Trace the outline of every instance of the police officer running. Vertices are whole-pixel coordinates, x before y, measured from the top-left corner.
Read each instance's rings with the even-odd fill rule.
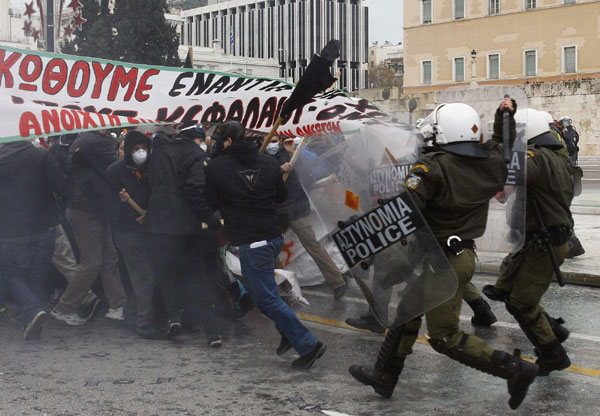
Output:
[[[518,123],[526,123],[528,143],[527,174],[526,241],[518,252],[509,254],[503,262],[500,276],[494,285],[486,285],[482,292],[490,299],[505,302],[507,310],[514,316],[522,330],[536,348],[539,356],[536,362],[539,366],[539,375],[546,376],[552,371],[565,369],[570,366],[570,361],[561,343],[567,339],[569,332],[562,324],[562,318],[555,319],[549,316],[539,304],[542,297],[547,290],[555,273],[550,256],[541,241],[548,238],[558,264],[562,264],[569,251],[567,242],[571,234],[573,221],[570,210],[573,193],[572,167],[566,158],[555,152],[563,146],[549,130],[548,124],[538,111],[530,109],[518,110],[515,118]],[[534,204],[538,206],[544,224],[540,224]],[[543,226],[548,228],[549,237],[541,236]]]
[[[509,406],[515,410],[525,398],[529,385],[535,380],[539,366],[523,361],[517,354],[513,355],[492,348],[484,341],[473,335],[464,333],[459,327],[459,317],[464,290],[475,272],[475,248],[473,239],[483,235],[486,224],[490,199],[503,188],[507,175],[507,167],[503,159],[500,145],[502,136],[495,133],[492,140],[480,145],[481,130],[479,114],[466,104],[440,104],[429,117],[417,125],[430,145],[406,178],[405,185],[435,236],[444,249],[451,265],[458,278],[458,287],[455,295],[449,300],[426,313],[430,344],[436,351],[468,366],[507,380],[510,397]],[[390,329],[387,333],[374,366],[368,365],[353,365],[348,369],[352,376],[362,383],[373,387],[377,393],[385,397],[391,397],[403,367],[405,358],[411,353],[423,318],[418,317],[400,326]],[[502,112],[506,107],[513,115],[517,105],[509,99],[505,99],[496,113],[496,121],[502,124]],[[465,184],[469,184],[469,190],[465,193]]]

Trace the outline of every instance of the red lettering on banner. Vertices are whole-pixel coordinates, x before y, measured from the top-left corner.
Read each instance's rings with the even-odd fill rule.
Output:
[[[68,110],[64,109],[62,110],[61,111],[61,123],[63,127],[64,130],[72,131],[74,129],[75,125],[75,118],[77,118],[76,114],[75,112],[75,116]],[[74,111],[76,110],[71,110]]]
[[[7,88],[12,88],[14,84],[13,76],[10,70],[11,68],[22,55],[19,53],[14,52],[5,60],[6,50],[0,50],[0,86],[3,86]],[[2,79],[5,80],[3,85]]]
[[[83,116],[83,120],[82,127],[83,129],[87,129],[91,127],[93,128],[97,128],[97,123],[93,120],[91,116],[93,113],[83,111],[79,111],[80,115]]]
[[[102,114],[100,113],[96,113],[97,116],[100,122],[100,125],[103,127],[107,126],[106,125],[106,123]]]
[[[79,97],[83,95],[86,91],[89,83],[90,77],[90,69],[88,63],[84,61],[76,61],[72,67],[69,76],[67,87],[67,92],[70,97]],[[82,77],[80,87],[76,87],[77,78],[80,72]]]
[[[41,114],[43,127],[46,134],[50,134],[53,130],[55,133],[59,133],[61,131],[60,118],[58,111],[55,109],[49,110],[51,111],[46,110],[42,110]],[[50,125],[50,124],[52,124],[52,129]]]
[[[77,110],[72,109],[71,112],[72,113],[75,124],[76,129],[81,129],[82,127],[81,121],[79,117]]]
[[[27,91],[37,91],[37,85],[30,84],[38,79],[41,74],[42,70],[42,62],[40,57],[36,55],[27,55],[21,62],[19,69],[19,76],[26,82],[19,85],[19,89]],[[31,73],[28,72],[30,62],[33,64],[33,72]]]
[[[21,116],[19,123],[19,129],[21,137],[25,138],[30,136],[32,128],[35,136],[42,136],[42,131],[39,122],[35,116],[32,112],[26,111]]]
[[[121,121],[120,123],[119,117],[111,114],[108,114],[107,116],[109,120],[110,125],[114,127],[115,126],[121,126]]]
[[[152,86],[147,84],[148,79],[152,76],[156,75],[160,73],[160,71],[156,69],[149,69],[143,73],[141,77],[136,91],[135,98],[136,100],[141,102],[145,101],[150,97],[143,92],[152,89]]]
[[[130,117],[127,118],[128,122],[128,123],[133,124],[139,124],[139,121],[134,118]]]
[[[129,101],[135,90],[137,79],[138,72],[137,68],[131,68],[129,72],[125,72],[125,68],[121,66],[117,66],[113,74],[109,91],[107,98],[110,101],[114,101],[119,90],[119,87],[128,87],[127,91],[124,97],[124,101]]]
[[[96,80],[92,93],[91,98],[94,99],[98,99],[102,91],[102,86],[103,82],[108,76],[114,67],[114,65],[107,63],[104,70],[99,62],[92,62],[92,66]]]
[[[45,69],[44,74],[42,81],[42,88],[44,92],[51,95],[55,95],[62,89],[65,84],[67,80],[67,73],[68,71],[67,66],[63,59],[56,58],[49,61]],[[51,86],[52,81],[57,83],[53,86]],[[54,68],[58,68],[58,72],[54,72]]]

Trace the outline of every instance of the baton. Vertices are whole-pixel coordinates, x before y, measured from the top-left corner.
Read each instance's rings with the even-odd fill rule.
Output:
[[[504,159],[505,163],[510,163],[512,150],[510,147],[510,115],[508,109],[504,109],[503,114],[503,137],[504,155]],[[507,93],[504,96],[505,99],[510,97]]]
[[[558,282],[561,287],[565,285],[556,257],[551,244],[549,240],[549,232],[546,227],[540,212],[538,204],[536,200],[532,198],[532,202],[537,219],[540,226],[540,231],[539,235],[538,240],[541,244],[543,249],[548,252],[556,277]]]

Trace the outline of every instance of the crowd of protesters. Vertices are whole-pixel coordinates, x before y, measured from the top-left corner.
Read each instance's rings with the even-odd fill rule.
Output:
[[[285,186],[282,177],[291,170],[290,161],[294,148],[294,139],[274,139],[264,155],[258,152],[262,139],[246,137],[240,123],[225,123],[229,135],[211,141],[200,124],[186,123],[167,133],[150,134],[132,130],[117,139],[114,132],[98,131],[52,137],[41,147],[37,141],[22,141],[0,145],[0,322],[20,325],[26,340],[40,338],[44,322],[51,317],[69,326],[85,325],[102,310],[105,318],[123,322],[143,338],[164,339],[176,336],[184,329],[203,330],[211,348],[222,345],[217,316],[224,315],[239,319],[254,306],[273,320],[282,337],[279,353],[295,348],[303,359],[293,365],[306,369],[325,352],[325,346],[302,325],[293,312],[280,298],[271,271],[265,281],[264,268],[254,269],[248,257],[258,258],[259,247],[273,248],[261,257],[268,263],[277,264],[282,232],[292,228],[320,269],[336,300],[344,296],[347,288],[345,279],[316,238],[309,219],[310,203],[293,171]],[[224,254],[229,241],[238,250],[243,274],[251,275],[253,280],[238,279],[225,267]],[[240,178],[231,178],[230,172],[215,173],[226,163],[236,165]],[[261,174],[250,175],[252,163],[263,163]],[[273,166],[277,167],[269,185],[266,172]],[[212,183],[207,191],[207,173],[213,171]],[[6,307],[8,300],[14,301],[15,310]],[[271,187],[285,187],[274,193],[267,191]],[[233,182],[225,186],[224,174]]]

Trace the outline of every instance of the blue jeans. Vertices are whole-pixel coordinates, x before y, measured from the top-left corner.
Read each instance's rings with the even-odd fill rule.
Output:
[[[15,302],[23,324],[30,322],[37,313],[43,310],[42,306],[44,297],[45,285],[54,249],[55,231],[52,227],[50,230],[38,234],[16,237],[0,237],[0,283]]]
[[[293,310],[281,299],[274,276],[274,270],[275,260],[284,245],[282,236],[267,241],[266,245],[256,248],[250,248],[250,245],[241,245],[239,253],[243,283],[248,293],[260,311],[274,322],[277,330],[285,336],[297,352],[302,356],[310,353],[314,348],[318,340],[300,321]]]

